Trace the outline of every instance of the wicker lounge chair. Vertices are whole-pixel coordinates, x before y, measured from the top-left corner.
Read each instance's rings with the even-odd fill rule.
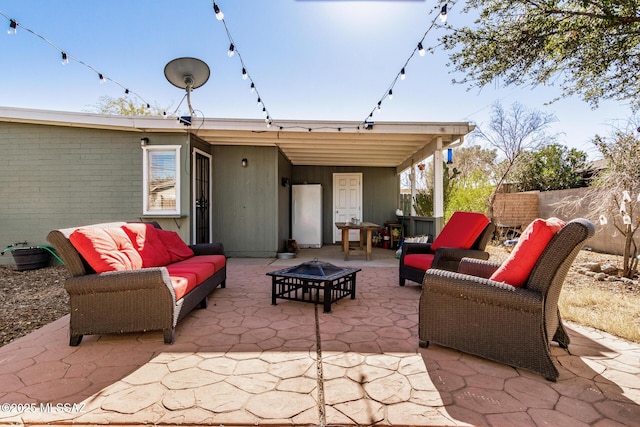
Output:
[[[457,271],[461,259],[465,257],[489,260],[489,253],[484,250],[495,230],[494,224],[482,213],[462,212],[455,212],[433,243],[403,243],[399,266],[399,285],[404,286],[407,279],[422,285],[425,271],[430,268],[436,268],[451,271]],[[451,229],[456,229],[456,233],[450,233]]]
[[[563,348],[568,348],[569,338],[563,327],[557,305],[562,285],[570,267],[586,240],[594,235],[594,225],[586,219],[575,219],[566,224],[550,241],[538,259],[524,286],[518,288],[488,279],[500,265],[488,261],[473,259],[464,259],[460,264],[459,273],[433,269],[425,273],[419,307],[419,345],[424,348],[433,343],[541,374],[550,381],[555,381],[559,374],[550,355],[550,341],[555,341]]]

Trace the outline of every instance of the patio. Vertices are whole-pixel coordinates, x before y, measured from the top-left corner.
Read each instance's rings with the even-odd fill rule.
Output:
[[[214,290],[206,310],[196,310],[177,326],[175,345],[164,345],[161,331],[136,334],[85,337],[80,347],[68,347],[68,315],[0,349],[0,402],[16,404],[11,412],[4,404],[0,412],[0,423],[92,425],[96,424],[285,425],[383,425],[387,426],[468,425],[617,425],[634,426],[640,418],[640,346],[591,329],[569,324],[571,354],[557,347],[553,350],[561,374],[558,383],[548,382],[541,376],[433,345],[426,349],[418,348],[417,331],[418,285],[398,286],[398,264],[393,251],[374,248],[371,262],[356,256],[346,263],[338,246],[326,246],[321,249],[305,249],[292,260],[229,258],[227,288]],[[357,297],[332,304],[332,313],[322,313],[322,307],[287,300],[271,306],[271,278],[265,273],[316,258],[336,265],[362,268],[357,277]]]

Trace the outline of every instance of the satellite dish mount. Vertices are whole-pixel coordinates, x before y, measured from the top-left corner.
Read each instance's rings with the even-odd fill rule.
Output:
[[[188,57],[173,59],[164,67],[164,73],[167,80],[176,87],[186,90],[187,101],[190,114],[194,117],[194,111],[192,107],[190,97],[191,91],[202,86],[208,81],[210,74],[210,70],[207,64],[199,59]]]

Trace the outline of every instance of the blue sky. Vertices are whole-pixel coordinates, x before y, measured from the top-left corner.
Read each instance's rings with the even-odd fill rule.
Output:
[[[320,120],[364,120],[382,97],[431,23],[441,3],[425,1],[218,0],[234,42],[273,119]],[[229,40],[223,24],[215,18],[211,0],[170,1],[92,0],[5,0],[0,5],[1,12],[107,76],[142,96],[147,101],[173,113],[185,93],[170,84],[164,77],[164,65],[176,57],[196,57],[206,62],[212,71],[209,81],[192,94],[192,106],[207,118],[262,118],[262,109],[257,107],[257,95],[250,93],[248,81],[241,78],[241,66],[238,56],[228,57]],[[437,49],[423,57],[415,55],[406,67],[406,79],[393,87],[393,100],[383,100],[381,112],[374,115],[374,121],[470,121],[481,126],[488,124],[492,103],[499,99],[505,108],[516,101],[528,107],[556,114],[558,122],[553,125],[553,132],[561,132],[560,143],[595,154],[591,140],[595,134],[608,135],[614,126],[623,126],[631,113],[625,104],[604,101],[596,111],[579,99],[565,99],[548,106],[543,105],[559,95],[559,89],[551,87],[487,87],[481,90],[451,84],[452,78],[462,76],[449,74],[447,53]],[[70,111],[91,111],[101,96],[121,97],[124,93],[121,87],[111,82],[100,84],[97,74],[74,60],[63,67],[59,51],[19,26],[15,36],[0,30],[0,49],[3,65],[0,69],[0,106]],[[448,22],[455,27],[470,20],[455,13],[461,6],[450,6]],[[435,46],[442,29],[434,28],[425,38],[424,47]],[[0,15],[0,23],[9,29],[9,21]],[[184,102],[178,112],[188,111]]]

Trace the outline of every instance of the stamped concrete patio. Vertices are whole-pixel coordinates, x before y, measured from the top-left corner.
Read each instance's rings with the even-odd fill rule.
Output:
[[[153,424],[168,425],[304,425],[317,426],[360,425],[403,426],[463,425],[528,426],[640,426],[640,347],[595,330],[569,324],[570,352],[554,347],[553,352],[561,374],[557,383],[548,382],[541,376],[434,345],[425,350],[417,346],[418,285],[397,286],[397,264],[392,251],[375,250],[372,262],[354,256],[350,262],[342,262],[338,247],[331,246],[318,250],[304,250],[296,260],[229,259],[227,288],[214,290],[206,310],[196,310],[177,326],[175,345],[164,345],[161,332],[85,337],[79,347],[68,347],[68,315],[0,349],[0,424],[119,425]],[[344,299],[332,305],[331,314],[309,303],[281,301],[271,306],[269,272],[314,258],[363,269],[357,276],[357,299]]]

